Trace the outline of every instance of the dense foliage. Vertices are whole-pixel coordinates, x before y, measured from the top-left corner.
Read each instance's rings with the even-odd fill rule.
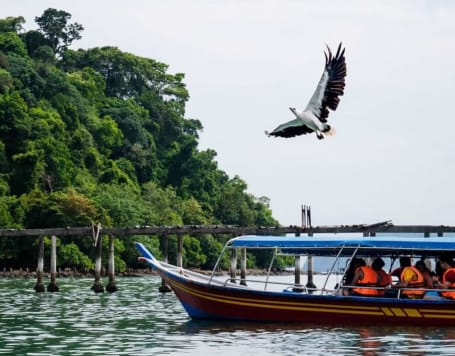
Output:
[[[82,25],[69,22],[71,15],[64,11],[49,9],[36,19],[38,30],[25,31],[23,17],[0,19],[0,228],[30,228],[84,226],[99,222],[104,226],[121,227],[139,225],[216,224],[277,226],[266,197],[257,198],[247,192],[247,184],[237,176],[231,178],[217,166],[215,150],[198,150],[198,134],[203,128],[200,120],[185,118],[185,105],[189,98],[182,73],[170,74],[166,64],[124,52],[114,47],[104,47],[74,50],[68,49],[72,42],[81,38]],[[0,267],[34,267],[36,263],[36,239],[24,238],[0,238]],[[208,235],[200,237],[184,236],[185,266],[206,268],[212,265],[225,240]],[[93,259],[91,237],[59,238],[58,259],[59,267],[91,269]],[[135,267],[137,254],[132,245],[133,238],[116,238],[117,268]],[[137,238],[159,255],[159,236],[141,236]],[[175,242],[170,238],[170,260],[175,254]]]

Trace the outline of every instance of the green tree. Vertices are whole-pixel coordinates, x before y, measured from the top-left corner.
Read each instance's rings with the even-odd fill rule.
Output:
[[[0,19],[0,32],[15,32],[17,33],[22,31],[23,30],[23,26],[22,26],[25,22],[25,21],[24,17],[20,16],[18,17],[8,17],[4,19]]]
[[[41,180],[45,175],[44,161],[43,157],[44,155],[42,151],[38,150],[30,150],[24,153],[20,153],[13,155],[12,160],[13,170],[11,173],[10,185],[11,189],[11,193],[19,195],[29,192],[40,185]]]
[[[14,87],[28,106],[35,106],[42,95],[45,85],[45,81],[37,71],[33,62],[29,57],[18,56],[14,54],[10,54],[8,57],[8,66],[6,68],[14,79]]]
[[[6,54],[9,54],[13,53],[20,56],[26,56],[27,52],[25,45],[19,36],[19,35],[14,32],[0,32],[0,51]]]
[[[0,94],[5,93],[6,93],[12,88],[13,88],[14,81],[13,78],[8,71],[5,70],[0,68]]]
[[[201,235],[199,239],[202,251],[204,251],[206,258],[205,263],[201,265],[201,268],[208,270],[213,268],[218,259],[224,245],[230,237],[222,237],[220,236],[214,237],[211,235]],[[228,254],[224,254],[220,263],[221,268],[225,268],[226,269],[230,266],[230,262]]]
[[[0,137],[5,146],[5,151],[8,158],[15,154],[23,151],[25,140],[29,139],[31,134],[31,121],[27,111],[27,105],[21,96],[18,91],[11,91],[0,96]]]
[[[35,21],[38,25],[45,39],[48,40],[49,45],[55,53],[59,55],[66,51],[73,41],[82,38],[80,34],[84,29],[82,25],[77,23],[68,23],[72,16],[65,11],[48,8],[41,16],[35,17]]]
[[[21,36],[27,49],[28,55],[34,57],[35,51],[39,48],[44,47],[48,47],[51,53],[50,53],[53,58],[55,58],[55,53],[49,42],[41,32],[36,30],[32,30],[21,34]]]
[[[100,152],[104,154],[108,157],[112,157],[113,152],[118,153],[121,149],[122,145],[124,141],[123,131],[119,128],[117,122],[109,116],[104,116],[99,122],[95,130],[94,135],[94,139],[97,146]]]
[[[31,53],[31,57],[36,60],[42,63],[49,64],[54,64],[55,62],[55,56],[53,51],[52,48],[47,45],[43,45],[38,47]]]
[[[73,189],[69,189],[66,191],[61,191],[49,194],[45,194],[41,191],[37,190],[33,191],[27,198],[27,210],[25,218],[28,227],[33,228],[55,227],[78,226],[89,226],[94,222],[102,220],[102,216],[95,204],[91,199],[79,193]]]
[[[192,267],[201,268],[205,264],[207,260],[207,256],[203,252],[201,247],[200,240],[196,238],[188,236],[184,236],[183,241],[184,254],[183,255],[183,264],[188,267]]]
[[[57,259],[59,267],[64,268],[76,268],[86,270],[94,270],[94,264],[90,258],[80,250],[78,246],[74,242],[70,242],[59,247],[58,252],[58,259]]]

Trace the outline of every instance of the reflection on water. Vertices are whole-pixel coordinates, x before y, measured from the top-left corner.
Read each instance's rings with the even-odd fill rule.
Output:
[[[18,280],[0,279],[0,354],[33,355],[75,355],[98,354],[127,355],[138,353],[145,355],[202,355],[206,354],[227,355],[256,353],[260,355],[332,354],[345,355],[359,354],[370,355],[426,354],[455,355],[455,328],[395,327],[359,327],[343,325],[329,327],[324,325],[322,319],[320,325],[269,323],[202,321],[193,321],[189,319],[174,295],[170,293],[162,295],[158,291],[161,279],[153,277],[120,278],[116,281],[120,291],[113,294],[95,294],[90,289],[93,281],[89,279],[62,279],[58,281],[61,292],[36,294],[33,289],[35,281],[24,279]]]
[[[190,320],[180,327],[182,332],[193,335],[203,334],[218,338],[236,339],[239,343],[243,343],[251,349],[263,349],[265,353],[285,355],[294,355],[303,351],[306,353],[317,354],[335,353],[339,355],[363,354],[367,355],[380,354],[422,354],[455,355],[455,328],[449,329],[436,329],[428,327],[369,327],[325,326],[321,324],[290,324],[238,322],[196,321]]]

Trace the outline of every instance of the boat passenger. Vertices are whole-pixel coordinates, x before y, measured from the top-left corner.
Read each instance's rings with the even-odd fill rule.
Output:
[[[351,261],[350,260],[349,266],[344,276],[342,286],[347,286],[352,285],[352,282],[356,271],[358,267],[365,266],[366,264],[364,260],[363,259],[354,257]],[[345,296],[349,296],[351,291],[351,288],[343,288],[341,293]]]
[[[378,257],[374,259],[371,266],[376,273],[377,275],[377,282],[376,286],[380,287],[384,287],[384,289],[377,289],[377,296],[381,296],[385,295],[386,288],[392,284],[392,280],[391,277],[383,268],[385,264],[383,260],[379,257]]]
[[[445,254],[439,257],[439,263],[442,270],[443,270],[442,281],[436,281],[435,284],[437,288],[444,289],[454,289],[454,291],[443,291],[439,293],[443,298],[455,299],[455,267],[454,269],[455,264],[451,256],[447,254]]]
[[[419,289],[425,287],[425,281],[423,275],[416,267],[410,266],[404,268],[401,274],[399,283],[392,286],[392,287],[397,288],[407,288],[401,291],[401,297],[406,298],[417,299],[422,298],[425,293],[425,289]]]
[[[434,288],[433,279],[430,271],[423,260],[420,260],[416,262],[415,267],[421,272],[423,277],[424,277],[424,281],[425,285],[424,285],[426,289],[430,289]]]
[[[350,295],[365,296],[378,296],[378,290],[374,288],[377,286],[378,276],[375,270],[370,266],[362,266],[357,268],[354,277],[352,281],[352,285],[361,287],[363,288],[353,288]],[[367,288],[369,287],[375,287],[373,288]]]
[[[399,260],[400,267],[395,268],[390,274],[392,277],[396,277],[399,280],[401,278],[401,274],[403,270],[405,267],[409,267],[412,265],[411,262],[411,258],[408,256],[401,256]]]

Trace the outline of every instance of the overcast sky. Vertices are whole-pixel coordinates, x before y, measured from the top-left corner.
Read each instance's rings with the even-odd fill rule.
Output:
[[[302,204],[311,205],[313,225],[360,224],[391,220],[395,224],[434,224],[455,225],[455,118],[453,112],[455,97],[455,2],[439,0],[380,1],[350,0],[339,1],[243,0],[225,1],[203,0],[190,1],[166,0],[1,0],[0,17],[24,16],[27,30],[35,28],[34,18],[50,7],[72,13],[72,21],[84,25],[83,39],[76,42],[72,49],[115,46],[121,50],[169,64],[169,73],[185,73],[185,82],[190,94],[185,117],[199,119],[205,128],[200,137],[200,149],[210,148],[216,150],[219,167],[231,177],[238,174],[248,185],[248,191],[257,197],[268,196],[274,217],[283,225],[300,225]],[[313,134],[288,139],[268,137],[263,132],[293,118],[288,107],[305,108],[322,73],[324,62],[323,52],[326,43],[334,49],[341,40],[346,48],[347,73],[345,93],[337,110],[329,114],[329,122],[336,130],[336,135],[320,141]]]

